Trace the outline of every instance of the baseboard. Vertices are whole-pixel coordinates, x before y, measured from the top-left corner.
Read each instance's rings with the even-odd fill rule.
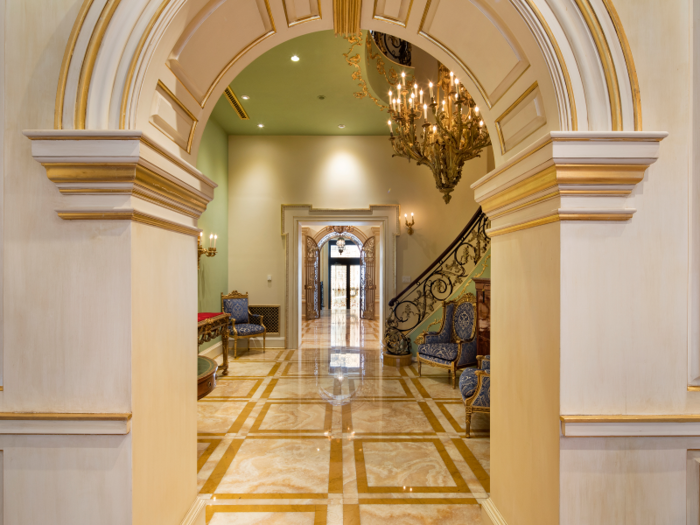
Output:
[[[492,499],[490,497],[481,503],[481,516],[483,525],[507,525],[506,521],[502,515],[498,510],[495,505]]]
[[[192,505],[185,516],[180,525],[205,525],[206,519],[206,512],[207,500],[197,498]]]
[[[222,343],[218,342],[200,353],[198,355],[214,359],[222,354],[223,350]],[[266,349],[285,349],[285,342],[284,337],[276,336],[274,337],[266,337]],[[261,349],[263,348],[263,343],[262,339],[252,339],[250,340],[240,340],[238,346],[239,350],[246,350],[250,344],[250,348]],[[229,353],[232,354],[233,350],[233,341],[229,339]]]
[[[211,359],[215,359],[217,357],[222,354],[223,350],[222,349],[222,343],[218,342],[205,350],[199,353],[198,355],[211,358]]]

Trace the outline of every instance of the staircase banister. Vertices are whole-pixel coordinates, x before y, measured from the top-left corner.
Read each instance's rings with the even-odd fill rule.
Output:
[[[439,265],[444,258],[449,255],[452,250],[457,246],[464,237],[468,235],[478,221],[483,212],[480,206],[465,227],[457,236],[454,240],[426,269],[395,297],[388,302],[389,306],[393,307],[398,299],[404,295],[416,285],[438,265]]]

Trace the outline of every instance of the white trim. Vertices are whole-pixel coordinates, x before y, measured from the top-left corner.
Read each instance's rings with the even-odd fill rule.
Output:
[[[508,525],[505,519],[496,507],[492,499],[490,497],[481,503],[481,515],[482,521],[484,525]]]
[[[22,414],[18,413],[16,419],[5,416],[0,420],[0,435],[125,435],[130,432],[131,414]]]
[[[561,421],[561,432],[564,437],[682,437],[700,437],[700,421],[613,421],[606,422],[601,421],[579,422]]]
[[[269,337],[269,335],[266,339],[266,349],[271,350],[285,350],[284,337],[280,336]],[[263,343],[262,338],[254,338],[252,339],[243,339],[239,341],[239,350],[244,350],[248,348],[263,349]],[[223,351],[221,342],[217,342],[217,343],[199,353],[198,355],[214,359],[217,357],[222,355]],[[229,339],[229,347],[230,357],[232,357],[233,339]]]
[[[196,498],[192,505],[185,516],[180,525],[205,525],[205,511],[207,504],[207,500]]]

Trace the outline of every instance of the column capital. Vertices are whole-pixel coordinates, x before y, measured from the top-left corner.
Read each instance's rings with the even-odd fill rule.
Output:
[[[636,210],[628,201],[633,188],[643,180],[646,169],[658,159],[661,140],[667,136],[667,132],[550,132],[533,145],[472,184],[476,199],[491,221],[490,237],[559,221],[625,221],[631,219]]]
[[[194,167],[173,153],[162,148],[139,131],[109,130],[98,131],[86,130],[32,130],[23,132],[32,142],[32,156],[45,167],[48,177],[65,197],[57,213],[63,220],[130,220],[190,235],[198,235],[197,220],[213,197],[216,184]]]

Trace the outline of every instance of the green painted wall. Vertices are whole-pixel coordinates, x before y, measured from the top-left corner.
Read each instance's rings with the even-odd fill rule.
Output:
[[[490,278],[491,274],[491,252],[489,247],[487,251],[473,269],[465,280],[451,295],[447,300],[454,300],[465,292],[470,292],[476,295],[476,290],[473,278]],[[417,355],[418,349],[415,340],[420,334],[424,332],[433,321],[437,319],[442,319],[443,311],[442,305],[434,310],[432,314],[428,316],[415,328],[407,335],[411,341],[411,351],[414,357]],[[441,325],[437,325],[430,328],[430,332],[437,332]]]
[[[220,312],[220,293],[227,293],[228,279],[228,135],[215,119],[210,119],[205,129],[201,143],[196,167],[219,186],[215,190],[214,198],[200,218],[197,226],[204,231],[204,245],[208,246],[210,233],[218,234],[217,253],[214,257],[201,256],[198,274],[198,312]],[[220,341],[220,337],[200,346],[199,350],[202,351]]]

